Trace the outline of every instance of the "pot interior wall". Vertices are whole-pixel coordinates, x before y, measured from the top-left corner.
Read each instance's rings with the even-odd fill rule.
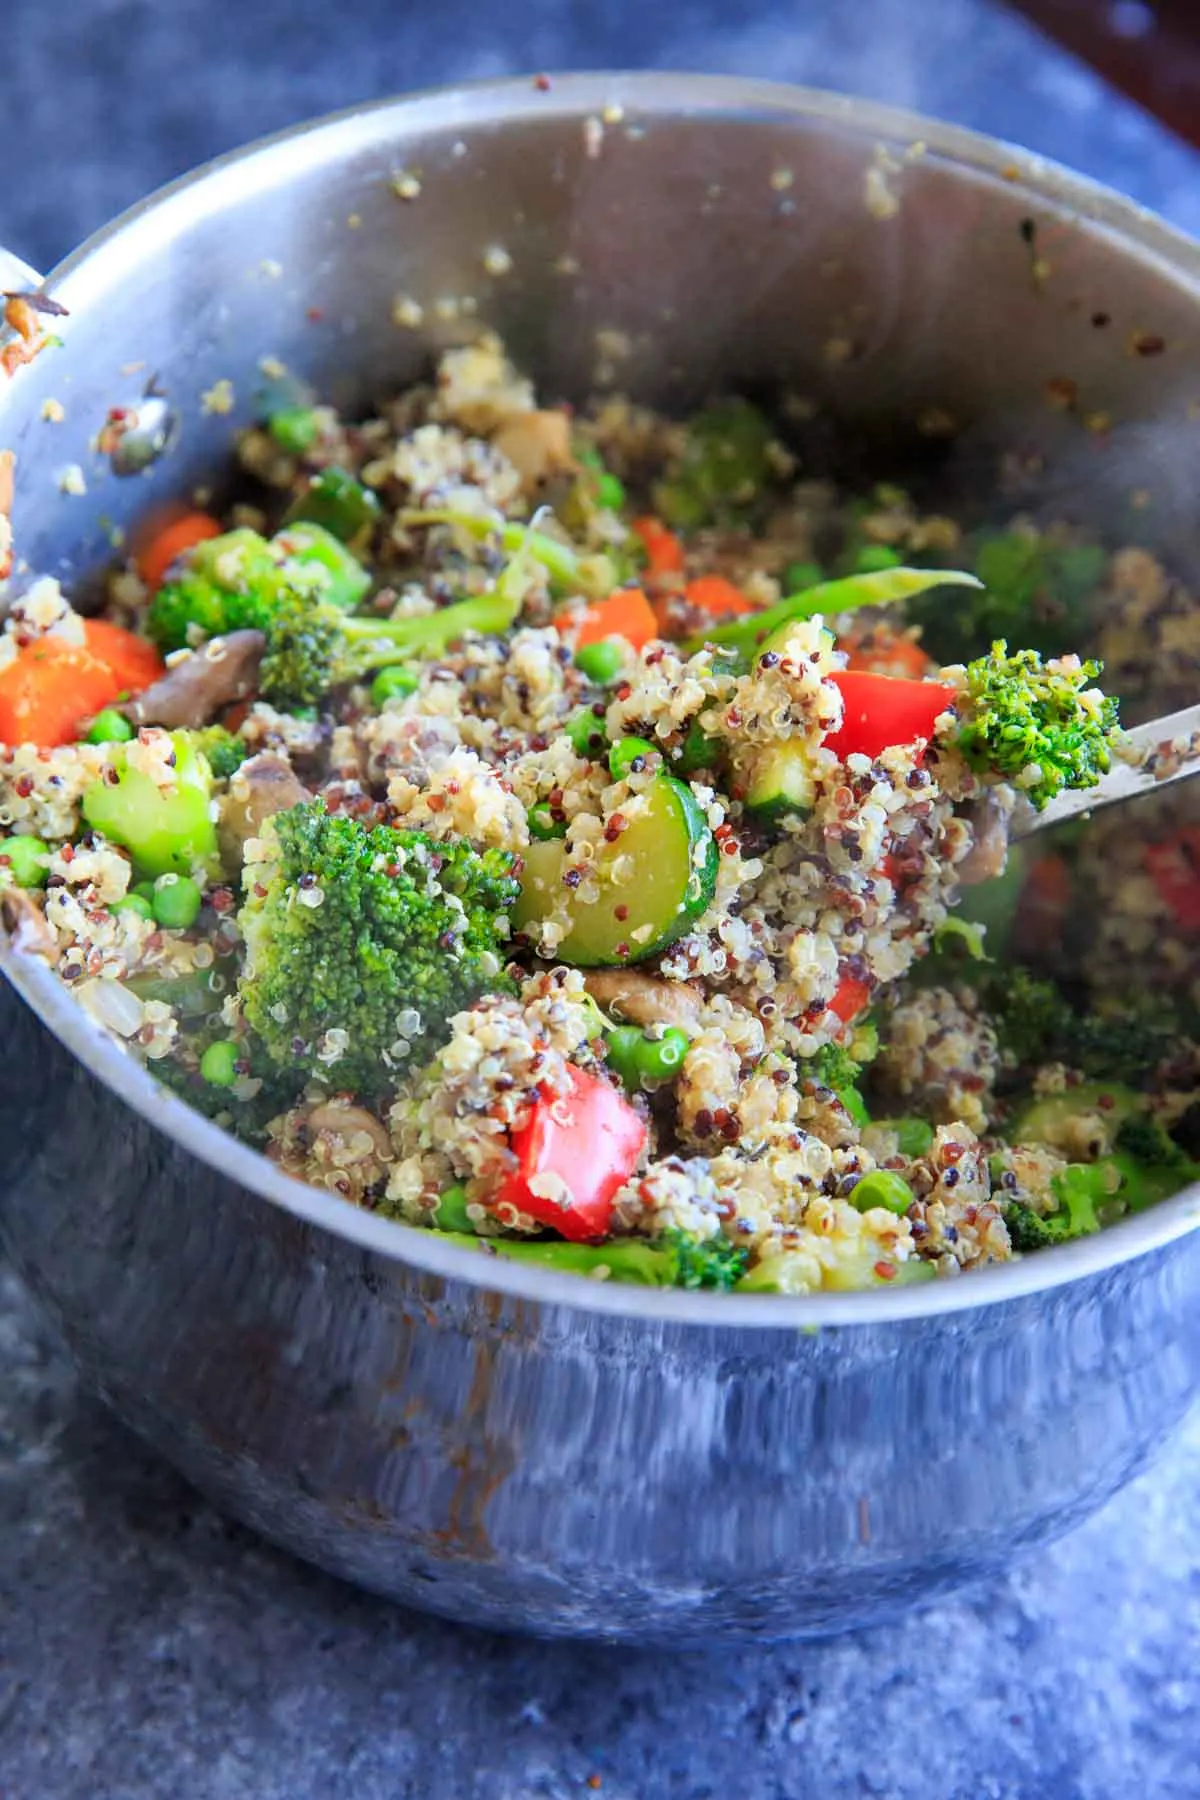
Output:
[[[260,413],[266,394],[302,384],[348,408],[362,407],[420,375],[435,348],[494,326],[548,397],[580,398],[605,383],[670,408],[732,388],[800,397],[805,421],[790,423],[812,472],[854,464],[941,484],[975,512],[999,511],[998,451],[1014,451],[1026,503],[1104,520],[1112,532],[1194,550],[1186,473],[1200,388],[1195,279],[1116,236],[1099,198],[1086,217],[1031,192],[1014,168],[979,169],[900,139],[884,150],[875,132],[834,103],[750,113],[722,104],[649,116],[632,103],[607,123],[572,99],[510,90],[487,120],[470,92],[343,119],[221,167],[117,227],[100,250],[68,263],[52,290],[69,309],[57,347],[0,391],[0,442],[18,452],[14,527],[26,566],[86,584],[113,556],[113,539],[171,496],[223,486],[233,434]],[[135,405],[151,380],[180,416],[175,444],[146,475],[120,480],[94,445],[110,406]],[[64,497],[60,479],[76,464],[88,491]],[[420,184],[414,198],[400,199],[391,178],[403,170]],[[417,327],[395,322],[398,298],[422,309]],[[58,424],[41,414],[51,397],[66,410]]]

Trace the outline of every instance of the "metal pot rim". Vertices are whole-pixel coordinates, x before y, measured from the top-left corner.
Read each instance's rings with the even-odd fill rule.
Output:
[[[691,1325],[806,1330],[924,1318],[1031,1296],[1101,1272],[1173,1243],[1200,1224],[1200,1184],[1094,1237],[964,1278],[893,1290],[789,1298],[680,1292],[582,1280],[444,1244],[430,1232],[379,1217],[293,1179],[175,1097],[92,1021],[50,969],[0,945],[0,971],[51,1032],[111,1092],[205,1164],[301,1220],[390,1261],[506,1294],[598,1313]],[[816,89],[731,77],[672,73],[555,75],[545,90],[528,78],[437,89],[354,107],[285,130],[218,158],[147,197],[99,231],[56,267],[44,285],[51,293],[79,274],[99,273],[101,292],[121,271],[122,255],[106,270],[100,259],[150,225],[161,244],[164,226],[219,207],[226,184],[277,186],[296,174],[301,146],[312,160],[424,129],[511,122],[541,115],[585,118],[619,105],[629,117],[678,113],[767,115],[847,127],[873,142],[923,143],[928,153],[1021,189],[1042,204],[1064,208],[1122,239],[1129,251],[1160,261],[1200,298],[1200,245],[1140,206],[1052,161],[972,131],[896,108]]]

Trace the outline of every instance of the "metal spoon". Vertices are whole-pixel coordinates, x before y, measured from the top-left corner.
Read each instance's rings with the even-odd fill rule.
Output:
[[[1019,800],[1010,824],[1009,840],[1026,838],[1067,821],[1166,787],[1200,773],[1200,704],[1140,725],[1125,733],[1128,750],[1091,789],[1062,792],[1039,813],[1025,800]]]

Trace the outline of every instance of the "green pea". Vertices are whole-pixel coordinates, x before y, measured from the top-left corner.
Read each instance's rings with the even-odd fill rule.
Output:
[[[566,836],[566,822],[555,818],[548,804],[544,802],[538,802],[528,810],[527,821],[531,837],[539,841],[546,841]]]
[[[288,454],[299,455],[310,449],[317,440],[320,431],[319,422],[313,410],[306,407],[294,407],[281,410],[268,420],[268,430],[277,445]]]
[[[191,877],[168,875],[159,878],[155,886],[152,908],[155,920],[160,926],[170,929],[187,929],[194,923],[200,912],[202,901],[201,889]]]
[[[871,544],[860,547],[854,559],[854,573],[865,574],[879,572],[901,566],[902,559],[899,553],[892,547],[884,544]]]
[[[135,728],[125,716],[115,709],[106,708],[96,715],[84,741],[90,744],[122,743],[132,740],[135,735]]]
[[[230,1087],[236,1081],[239,1052],[237,1044],[229,1039],[211,1043],[201,1057],[200,1072],[203,1079],[211,1085],[219,1087]]]
[[[595,758],[603,748],[607,740],[604,724],[591,708],[583,708],[567,721],[566,734],[577,756],[589,759]]]
[[[636,761],[661,754],[657,746],[640,737],[630,736],[621,739],[611,750],[609,756],[609,768],[614,780],[620,780],[627,776]]]
[[[125,911],[136,913],[140,917],[149,921],[154,917],[152,904],[142,895],[134,891],[130,891],[122,899],[115,903],[113,910],[118,912]]]
[[[835,1090],[839,1101],[854,1123],[861,1128],[867,1126],[870,1122],[869,1113],[861,1095],[856,1088],[852,1086]]]
[[[597,485],[597,499],[601,508],[613,511],[620,511],[625,505],[627,496],[624,484],[612,473],[605,471],[600,475]]]
[[[934,1130],[926,1121],[916,1118],[904,1118],[889,1122],[896,1134],[898,1149],[901,1154],[911,1159],[925,1156],[933,1145]]]
[[[146,880],[132,884],[128,893],[145,900],[148,905],[153,906],[156,889],[155,881]]]
[[[46,880],[50,851],[43,841],[36,836],[20,834],[4,840],[0,845],[0,857],[6,858],[14,881],[20,888],[34,888],[43,886]]]
[[[456,1232],[475,1232],[475,1226],[467,1212],[468,1198],[466,1188],[460,1184],[454,1184],[440,1194],[433,1216],[434,1225],[440,1230]]]
[[[389,699],[410,695],[419,687],[419,674],[410,665],[395,665],[380,670],[371,683],[370,694],[372,702],[377,708],[382,708]]]
[[[821,583],[824,579],[823,571],[819,563],[812,561],[796,561],[786,567],[782,582],[783,590],[786,595],[802,592]]]
[[[900,1176],[891,1171],[877,1170],[860,1179],[850,1194],[850,1203],[862,1213],[875,1208],[882,1208],[902,1216],[914,1202],[915,1196],[912,1190]]]
[[[590,679],[599,683],[609,683],[619,675],[624,663],[624,655],[620,642],[614,638],[582,646],[576,653],[574,660],[580,671]]]
[[[636,1055],[637,1067],[643,1081],[658,1082],[672,1078],[680,1067],[687,1053],[690,1041],[686,1033],[678,1028],[670,1027],[659,1038],[652,1038],[643,1034]]]
[[[622,1025],[611,1030],[606,1036],[606,1056],[608,1065],[617,1073],[627,1089],[636,1090],[640,1085],[641,1071],[639,1058],[644,1040],[642,1031],[636,1026]]]

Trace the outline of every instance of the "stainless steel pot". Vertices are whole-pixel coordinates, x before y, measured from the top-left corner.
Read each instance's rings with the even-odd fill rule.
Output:
[[[1135,1471],[1185,1411],[1200,1369],[1196,1191],[1093,1240],[975,1278],[902,1292],[793,1301],[637,1291],[497,1265],[293,1183],[170,1098],[95,1030],[50,974],[7,952],[1,1096],[8,1133],[1,1222],[5,1244],[102,1394],[202,1488],[278,1542],[363,1585],[453,1617],[501,1627],[676,1642],[840,1631],[987,1571],[1098,1505]],[[1149,489],[1179,547],[1195,532],[1180,465],[1200,363],[1200,251],[1130,204],[1001,144],[851,100],[735,80],[616,76],[506,84],[417,97],[334,118],[218,162],[132,211],[55,271],[47,289],[69,309],[62,342],[0,390],[0,441],[18,451],[14,524],[28,564],[85,585],[111,554],[111,536],[164,496],[221,480],[233,429],[253,416],[256,391],[288,369],[349,406],[406,383],[437,344],[492,323],[548,393],[582,394],[602,361],[638,396],[669,404],[716,385],[786,386],[805,397],[814,459],[867,449],[895,472],[918,450],[989,501],[996,445],[1011,444],[1054,502],[1116,513],[1129,488]],[[139,480],[118,480],[92,445],[109,405],[136,400],[151,375],[181,418],[173,448]],[[398,294],[424,308],[419,329],[393,322]],[[388,185],[401,168],[421,183],[407,204]],[[64,498],[59,477],[76,463],[88,492]],[[1100,411],[1122,428],[1096,437]]]

